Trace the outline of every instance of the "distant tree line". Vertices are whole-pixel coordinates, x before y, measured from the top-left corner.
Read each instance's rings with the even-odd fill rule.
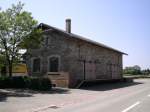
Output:
[[[150,69],[147,69],[141,70],[141,67],[137,65],[130,67],[125,67],[123,71],[124,74],[139,75],[150,75]]]

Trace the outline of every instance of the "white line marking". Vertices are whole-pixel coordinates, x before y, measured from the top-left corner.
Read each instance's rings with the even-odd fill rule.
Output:
[[[121,112],[127,112],[134,107],[140,104],[139,100],[138,102],[137,102],[124,110]]]

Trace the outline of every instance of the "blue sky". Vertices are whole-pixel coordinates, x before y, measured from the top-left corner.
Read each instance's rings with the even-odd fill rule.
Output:
[[[32,16],[40,22],[46,23],[53,26],[63,29],[65,29],[65,18],[72,18],[72,33],[75,33],[107,45],[120,50],[130,55],[124,57],[124,66],[128,66],[139,65],[144,69],[146,68],[150,68],[150,51],[149,53],[150,45],[150,0],[21,0],[25,5],[24,9],[32,13]],[[3,9],[10,7],[12,3],[16,3],[20,0],[0,0],[0,6]]]

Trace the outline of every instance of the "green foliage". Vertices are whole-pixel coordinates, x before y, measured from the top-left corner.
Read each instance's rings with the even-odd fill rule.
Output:
[[[40,86],[40,85],[39,81],[40,82],[39,78],[32,78],[30,84],[29,83],[29,88],[34,90],[38,90]],[[32,83],[31,84],[31,82],[32,82]]]
[[[137,75],[141,74],[141,71],[140,70],[130,69],[125,69],[123,70],[124,74],[128,74]]]
[[[34,29],[31,33],[24,38],[23,41],[22,40],[18,46],[19,47],[23,49],[28,49],[33,48],[31,49],[36,49],[40,47],[41,43],[43,40],[42,36],[41,33],[42,35],[42,30],[40,29]]]
[[[32,78],[31,81],[30,85],[29,83],[29,88],[35,90],[49,90],[47,89],[51,88],[51,83],[49,79],[47,78]]]
[[[0,77],[0,88],[8,88],[12,86],[12,80],[8,77]]]
[[[126,67],[123,71],[124,75],[125,74],[137,75],[141,74],[141,68],[137,65],[136,65],[132,67]]]
[[[41,81],[40,85],[41,83],[40,88],[42,90],[48,90],[50,88],[50,84],[52,87],[52,85],[49,79],[47,78],[42,78],[41,80],[40,78],[40,83]]]
[[[141,68],[137,65],[136,65],[132,67],[126,67],[123,71],[124,74],[137,75],[150,75],[150,70],[149,69],[141,70]]]
[[[13,4],[11,8],[9,8],[4,11],[0,10],[0,52],[4,53],[3,54],[3,56],[8,67],[10,75],[12,74],[12,65],[15,61],[16,64],[19,59],[20,61],[21,55],[19,52],[19,50],[23,48],[26,49],[31,48],[35,48],[39,47],[41,40],[42,40],[41,31],[40,29],[36,28],[38,22],[34,19],[33,18],[29,12],[23,10],[23,8],[24,4],[23,4],[20,2],[16,5]],[[0,62],[0,66],[2,65]]]
[[[51,81],[47,78],[39,78],[23,77],[0,77],[0,88],[26,88],[36,90],[50,90],[52,86]]]
[[[12,85],[10,85],[14,88],[25,88],[26,87],[26,83],[23,77],[12,77],[10,78],[11,80]]]
[[[142,70],[142,74],[146,75],[150,75],[150,69],[144,69],[146,70]]]

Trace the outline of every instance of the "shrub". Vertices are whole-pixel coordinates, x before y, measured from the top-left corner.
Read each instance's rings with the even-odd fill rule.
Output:
[[[43,77],[36,78],[32,77],[34,78],[30,77],[22,77],[18,76],[20,77],[0,77],[0,88],[27,88],[35,90],[50,90],[52,86],[51,81],[47,78],[41,78]]]
[[[11,78],[7,77],[1,77],[0,80],[0,88],[7,88],[12,87],[12,82]]]
[[[35,90],[39,90],[40,88],[40,83],[39,78],[31,78],[30,85],[29,83],[29,88]]]
[[[40,79],[41,81],[40,89],[42,90],[46,90],[51,89],[52,85],[50,80],[47,78],[44,78]]]
[[[32,78],[27,76],[24,76],[25,87],[28,88],[30,87],[31,81]]]
[[[32,78],[30,83],[29,88],[35,90],[46,90],[51,89],[52,85],[50,80],[47,78]]]
[[[26,88],[26,86],[25,81],[23,77],[13,77],[11,78],[12,88]]]

